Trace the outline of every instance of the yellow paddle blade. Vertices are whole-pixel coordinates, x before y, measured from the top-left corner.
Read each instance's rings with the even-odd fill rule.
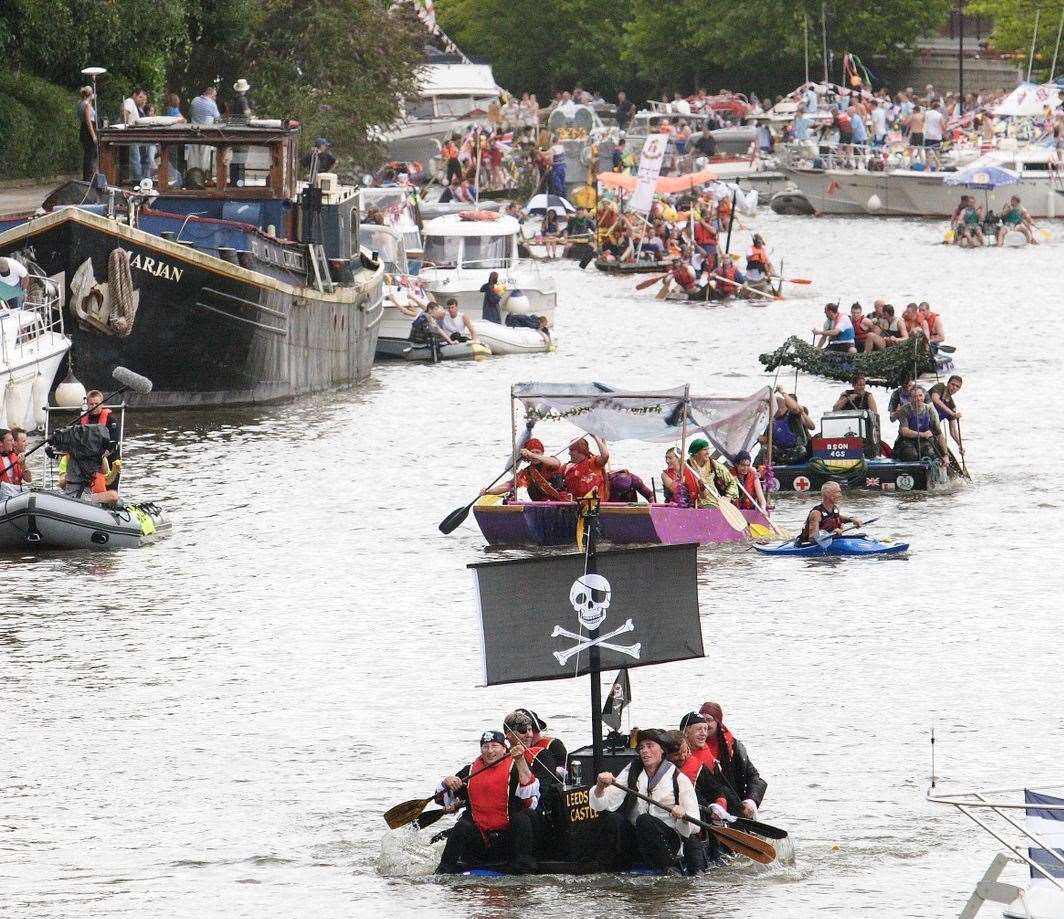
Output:
[[[769,540],[775,538],[775,532],[768,526],[757,523],[752,523],[748,526],[751,538],[757,540]]]
[[[944,243],[951,244],[954,240],[955,236],[955,232],[951,229],[944,234]]]
[[[1039,228],[1039,231],[1045,239],[1053,239],[1053,234],[1049,229],[1043,228]]]
[[[477,500],[476,504],[483,507],[492,506],[500,506],[503,502],[503,495],[484,495]]]

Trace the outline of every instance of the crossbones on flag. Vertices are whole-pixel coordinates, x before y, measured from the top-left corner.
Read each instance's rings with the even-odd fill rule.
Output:
[[[613,683],[602,710],[602,720],[614,730],[619,732],[621,721],[622,713],[631,701],[631,688],[627,668],[623,668],[617,675]]]
[[[585,555],[576,553],[471,564],[474,575],[484,662],[484,685],[490,685],[576,677],[590,672],[590,648],[598,649],[601,670],[628,668],[705,656],[697,600],[696,544],[611,550],[597,553],[597,575],[585,575]]]

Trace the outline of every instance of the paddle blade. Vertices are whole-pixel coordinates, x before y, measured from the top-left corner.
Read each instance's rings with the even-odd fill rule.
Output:
[[[765,837],[769,839],[780,840],[788,838],[788,832],[780,828],[749,818],[739,817],[731,827],[737,829],[756,834]]]
[[[814,282],[810,279],[802,278],[789,278],[785,280],[789,283],[801,285],[810,285]]]
[[[828,532],[819,529],[814,535],[814,539],[818,546],[825,549],[831,545],[832,537]]]
[[[466,520],[473,504],[470,504],[452,511],[439,525],[439,529],[445,536],[452,532]]]
[[[736,852],[762,864],[768,864],[776,859],[776,850],[770,843],[758,837],[739,830],[723,827],[713,827],[712,831],[716,838]]]
[[[752,539],[767,540],[774,538],[774,534],[771,528],[759,523],[751,523],[749,526],[749,534]]]
[[[656,295],[656,299],[662,300],[666,298],[671,289],[672,283],[671,277],[666,277],[662,284],[661,288]]]
[[[383,816],[389,828],[394,829],[410,824],[419,818],[427,805],[434,798],[430,797],[425,799],[415,799],[403,802],[389,809]]]
[[[656,275],[642,281],[637,284],[635,289],[641,291],[650,287],[656,283],[665,279],[667,277],[666,273],[661,275]]]
[[[433,809],[422,813],[415,821],[417,828],[424,829],[430,826],[446,815],[447,811],[443,809]]]
[[[737,532],[745,532],[749,526],[748,522],[741,512],[736,506],[726,499],[722,499],[718,507],[722,515],[728,524]]]

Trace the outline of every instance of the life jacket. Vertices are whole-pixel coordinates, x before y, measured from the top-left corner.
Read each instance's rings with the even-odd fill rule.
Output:
[[[717,234],[707,222],[701,220],[695,223],[694,230],[694,239],[696,243],[701,246],[717,245]]]
[[[485,770],[467,781],[467,794],[473,821],[483,833],[504,829],[509,826],[510,818],[511,773],[514,768],[512,758],[508,768],[500,765],[485,769],[485,764],[481,756],[471,766],[471,773],[483,768]]]
[[[841,132],[846,133],[852,132],[852,123],[851,118],[847,112],[840,112],[835,115],[835,124]]]
[[[750,497],[746,497],[748,492],[752,497],[755,493],[756,483],[758,479],[757,475],[752,467],[741,478],[737,468],[731,471],[738,481],[740,486],[740,493],[738,507],[743,510],[750,510],[755,509],[755,505]]]
[[[734,264],[729,260],[727,263],[718,269],[717,273],[727,279],[727,281],[719,281],[719,289],[723,294],[728,295],[734,294],[738,289],[738,284],[729,282],[737,282],[738,276],[738,271]]]
[[[429,321],[431,317],[426,313],[422,312],[412,322],[409,336],[409,340],[415,343],[426,344],[431,343],[435,336],[431,328]]]
[[[83,427],[92,424],[99,424],[107,426],[111,415],[111,410],[108,408],[101,408],[98,416],[95,419],[88,415],[81,416],[80,423]]]
[[[13,451],[9,453],[0,453],[0,482],[4,482],[15,485],[21,485],[23,480],[22,475],[22,467],[18,460],[18,454]]]
[[[854,322],[851,315],[851,323],[853,326],[855,338],[858,343],[863,344],[867,338],[869,331],[864,326],[863,317],[856,322]]]
[[[767,272],[768,257],[763,247],[757,246],[752,246],[748,252],[746,269],[747,267],[747,271],[759,271],[763,273]]]
[[[694,273],[688,265],[682,262],[676,264],[672,270],[673,277],[679,285],[685,289],[692,287],[695,282],[695,277]]]
[[[903,315],[903,320],[907,330],[911,333],[920,327],[921,319],[918,312],[916,318],[911,320]]]
[[[666,502],[676,504],[683,507],[693,507],[698,493],[698,482],[693,472],[685,466],[683,472],[682,487],[686,493],[686,500],[682,501],[678,500],[675,490],[669,490],[665,484],[665,477],[675,478],[675,471],[668,468],[662,471],[662,484]]]
[[[815,542],[815,534],[809,534],[809,525],[811,518],[813,512],[819,511],[821,515],[819,526],[820,531],[832,532],[842,526],[841,518],[837,510],[829,511],[822,502],[809,511],[803,533],[803,540],[807,542]]]
[[[932,311],[928,311],[925,313],[919,313],[923,318],[927,325],[930,334],[934,334],[934,329],[936,324],[939,320],[939,314]]]

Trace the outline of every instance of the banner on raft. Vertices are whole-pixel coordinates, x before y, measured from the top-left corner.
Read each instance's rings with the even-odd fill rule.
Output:
[[[598,645],[601,669],[630,668],[705,656],[699,614],[695,544],[600,552],[597,556],[597,574],[585,574],[585,555],[575,554],[472,564],[481,633],[485,685],[571,678],[589,673],[589,647]],[[599,637],[591,640],[589,630],[598,627]]]
[[[603,384],[518,383],[513,386],[511,394],[523,404],[528,420],[565,420],[582,430],[611,442],[627,440],[661,443],[680,443],[684,428],[685,387],[680,387],[651,392],[617,390]],[[767,426],[771,387],[766,386],[747,397],[709,397],[691,396],[686,399],[686,429],[688,442],[695,436],[705,436],[715,448],[732,460],[741,451],[748,451]]]
[[[1032,806],[1026,810],[1026,829],[1032,834],[1049,845],[1052,849],[1037,847],[1028,847],[1028,856],[1045,870],[1054,878],[1064,879],[1064,866],[1060,859],[1064,854],[1064,811],[1045,808],[1045,805],[1064,806],[1064,798],[1057,797],[1025,789],[1025,803]],[[1031,866],[1030,873],[1032,884],[1049,886],[1054,883]]]
[[[642,149],[637,173],[638,184],[629,204],[630,209],[646,216],[652,208],[656,183],[660,174],[668,140],[667,134],[649,134]]]

